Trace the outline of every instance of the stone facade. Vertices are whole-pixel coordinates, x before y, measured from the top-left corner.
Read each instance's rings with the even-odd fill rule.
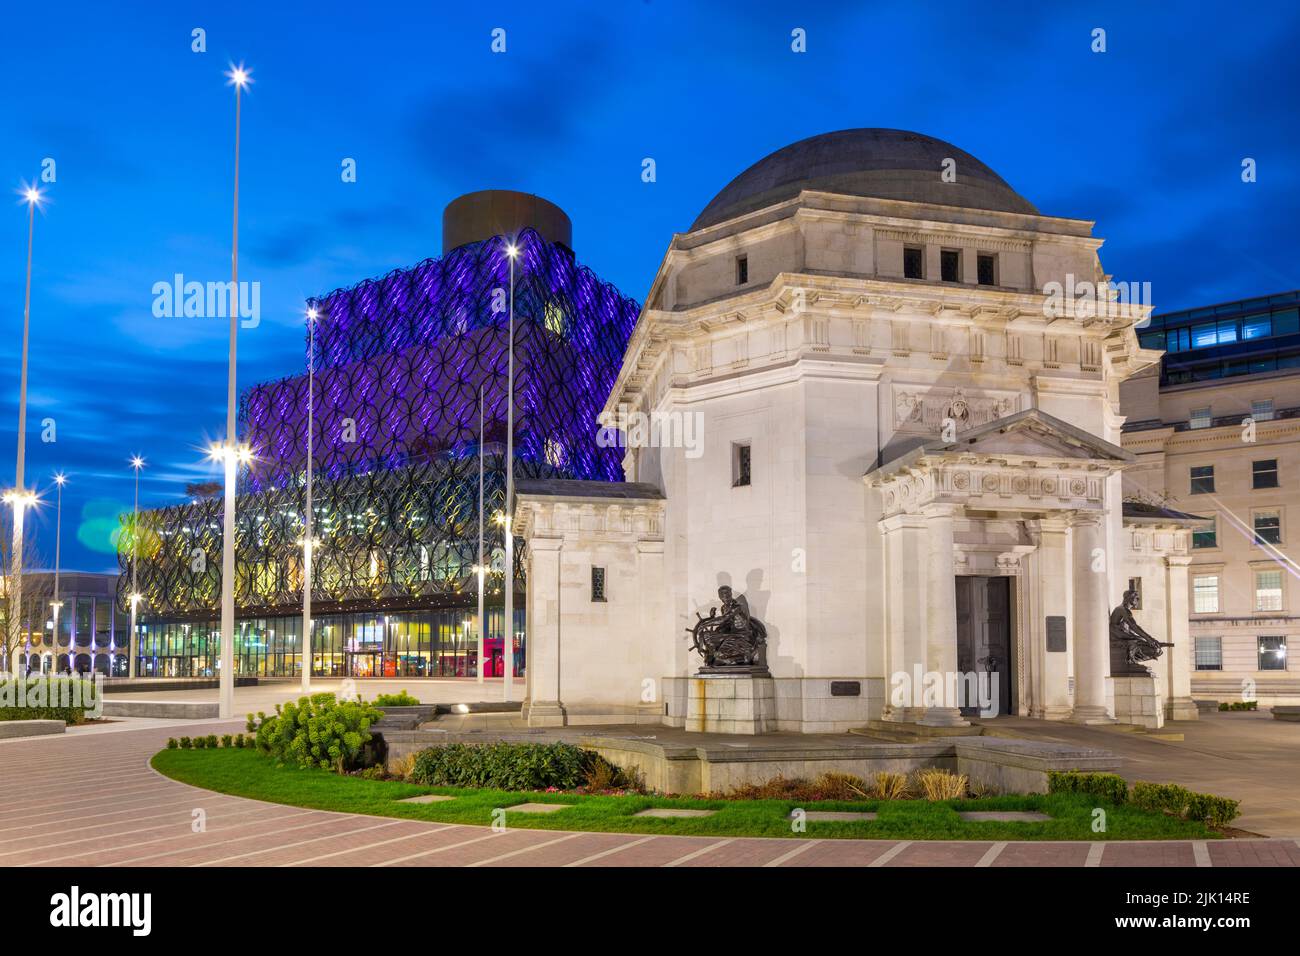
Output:
[[[689,726],[692,678],[698,665],[682,636],[724,583],[747,597],[751,611],[767,625],[777,731],[830,732],[881,719],[957,727],[967,722],[953,698],[898,697],[911,675],[955,676],[959,662],[956,576],[1010,577],[1010,659],[998,662],[1011,686],[1009,710],[1046,719],[1112,720],[1107,617],[1127,587],[1130,535],[1122,517],[1120,473],[1133,459],[1120,446],[1119,382],[1157,361],[1160,353],[1139,348],[1133,329],[1150,307],[1109,301],[1099,312],[1062,314],[1051,305],[1050,286],[1104,280],[1090,222],[805,189],[795,197],[674,237],[651,289],[605,410],[696,422],[698,448],[661,443],[627,449],[626,479],[662,493],[661,562],[639,588],[655,588],[660,616],[634,633],[656,647],[639,658],[661,662],[662,719],[673,726]],[[1149,629],[1187,655],[1186,626],[1169,619]],[[529,632],[530,682],[548,647],[544,636]],[[579,579],[544,575],[529,586],[572,591]],[[595,670],[584,692],[594,701],[610,693]],[[924,264],[924,278],[906,278],[905,254]],[[1064,631],[1048,647],[1048,617],[1064,621]],[[530,628],[547,628],[530,595]],[[956,254],[956,281],[941,278]],[[599,639],[622,642],[625,635],[608,631]]]
[[[1129,420],[1139,426],[1125,431],[1122,445],[1137,456],[1137,463],[1125,475],[1125,494],[1161,501],[1212,520],[1213,538],[1189,550],[1179,600],[1189,617],[1192,641],[1202,640],[1201,670],[1191,663],[1191,693],[1198,698],[1235,702],[1251,695],[1265,704],[1300,704],[1300,680],[1285,654],[1272,660],[1282,668],[1261,670],[1260,638],[1280,638],[1284,647],[1300,647],[1300,594],[1295,563],[1284,554],[1300,533],[1295,489],[1300,470],[1300,417],[1293,417],[1300,406],[1300,373],[1275,373],[1162,387],[1154,368],[1124,384],[1123,403]],[[1256,515],[1276,513],[1281,543],[1275,546],[1258,542],[1253,534]],[[1256,487],[1253,462],[1276,461],[1276,487]],[[1281,599],[1259,592],[1258,572],[1274,572]],[[1277,418],[1253,420],[1253,403],[1272,401]],[[1208,427],[1190,427],[1193,409],[1210,408]],[[1192,468],[1212,468],[1212,481],[1192,484]]]

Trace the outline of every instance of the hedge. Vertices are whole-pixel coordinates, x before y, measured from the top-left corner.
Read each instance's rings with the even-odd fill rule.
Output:
[[[63,720],[68,726],[83,723],[87,718],[87,712],[100,702],[93,681],[72,677],[39,677],[19,678],[0,678],[0,720]],[[77,707],[71,703],[80,701]]]
[[[417,753],[411,775],[412,781],[421,785],[514,790],[575,789],[584,783],[587,772],[599,757],[595,752],[561,742],[543,744],[499,742],[479,745],[453,744],[436,746]]]
[[[1139,781],[1133,784],[1130,803],[1141,808],[1160,811],[1185,819],[1201,821],[1211,826],[1223,828],[1239,815],[1239,801],[1191,791],[1177,785],[1152,783]]]
[[[1048,771],[1048,793],[1079,793],[1093,795],[1117,804],[1125,803],[1128,796],[1127,782],[1119,775],[1107,773],[1070,771],[1066,772]]]

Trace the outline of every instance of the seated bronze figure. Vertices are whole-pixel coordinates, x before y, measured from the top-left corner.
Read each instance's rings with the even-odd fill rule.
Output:
[[[707,668],[728,667],[752,667],[761,664],[762,653],[766,642],[766,629],[762,622],[751,616],[746,598],[742,595],[733,595],[731,587],[723,585],[718,590],[722,608],[712,607],[707,617],[697,614],[697,623],[689,630],[693,647],[702,657]]]
[[[1122,604],[1112,611],[1109,625],[1112,653],[1112,674],[1142,674],[1149,673],[1143,662],[1157,659],[1161,656],[1165,647],[1173,647],[1172,643],[1159,641],[1143,629],[1134,618],[1132,611],[1138,604],[1139,596],[1135,590],[1127,590],[1124,595]]]

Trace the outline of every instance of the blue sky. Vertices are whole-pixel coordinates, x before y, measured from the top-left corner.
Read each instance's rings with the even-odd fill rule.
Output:
[[[303,368],[302,300],[440,253],[441,208],[459,193],[482,188],[515,188],[544,195],[571,214],[578,257],[637,300],[644,297],[673,231],[682,231],[732,177],[773,149],[821,131],[863,126],[906,128],[949,140],[987,163],[1045,213],[1096,220],[1104,266],[1119,279],[1150,281],[1158,311],[1296,288],[1294,224],[1300,217],[1295,96],[1300,87],[1300,13],[1292,5],[1086,4],[604,2],[587,4],[259,3],[115,5],[81,0],[23,21],[0,37],[7,78],[0,115],[0,186],[16,189],[54,158],[58,177],[35,227],[27,480],[45,490],[55,469],[70,475],[64,502],[63,567],[95,571],[115,566],[109,532],[131,501],[130,454],[143,454],[142,505],[174,503],[186,482],[215,478],[198,447],[224,428],[226,329],[224,319],[155,319],[152,286],[178,273],[202,281],[229,278],[233,94],[222,76],[230,61],[245,61],[255,81],[242,113],[240,278],[261,282],[261,324],[240,333],[240,386]],[[0,454],[5,486],[13,481],[26,216],[16,196],[0,210]],[[35,520],[43,564],[53,564],[53,494]],[[1258,161],[1258,182],[1240,181],[1245,157]],[[794,28],[807,31],[807,53],[790,51]],[[53,417],[58,440],[42,443],[40,422]],[[356,159],[357,182],[342,182],[341,162]],[[207,52],[191,51],[193,28],[205,29]],[[506,29],[506,53],[489,48],[496,27]],[[656,160],[657,182],[640,179],[646,157]],[[1106,53],[1090,49],[1097,27],[1106,29]]]

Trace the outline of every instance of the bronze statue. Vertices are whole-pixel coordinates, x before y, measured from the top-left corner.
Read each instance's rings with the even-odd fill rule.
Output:
[[[697,623],[689,629],[693,647],[702,657],[706,668],[745,667],[760,667],[766,642],[766,628],[762,622],[751,616],[746,598],[742,595],[733,595],[731,587],[724,585],[717,589],[722,608],[712,607],[707,618],[697,613]]]
[[[1129,589],[1124,595],[1122,603],[1111,612],[1109,627],[1112,653],[1111,666],[1112,675],[1149,673],[1143,662],[1157,659],[1161,656],[1165,647],[1174,647],[1172,643],[1158,641],[1138,624],[1132,613],[1139,600],[1138,592]]]

